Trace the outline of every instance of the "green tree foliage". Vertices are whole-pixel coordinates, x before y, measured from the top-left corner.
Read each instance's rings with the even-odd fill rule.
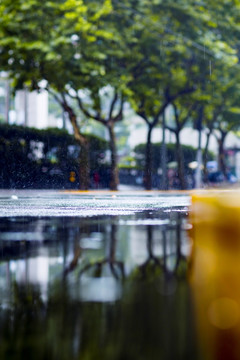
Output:
[[[152,158],[151,139],[152,131],[161,121],[161,117],[170,103],[179,109],[175,114],[181,114],[180,127],[174,129],[176,140],[187,119],[189,102],[198,103],[198,109],[188,118],[197,121],[200,107],[207,106],[215,111],[215,96],[211,90],[214,83],[214,91],[220,94],[218,99],[223,99],[222,91],[228,80],[227,75],[232,68],[234,73],[238,72],[239,2],[235,0],[201,1],[124,0],[120,2],[115,0],[53,0],[45,2],[16,0],[13,4],[10,0],[2,0],[0,7],[0,14],[2,21],[0,28],[0,68],[8,71],[16,90],[27,86],[31,90],[39,90],[43,87],[50,92],[68,115],[74,130],[74,134],[81,147],[80,173],[82,188],[88,188],[89,163],[88,163],[89,145],[81,130],[81,125],[76,106],[81,118],[93,119],[106,127],[109,135],[112,158],[111,175],[111,188],[116,190],[118,181],[115,124],[123,118],[125,101],[129,102],[137,114],[143,118],[148,128],[145,161],[145,187],[151,189]],[[226,102],[224,111],[225,115],[233,105]],[[188,105],[184,99],[187,95],[189,98]],[[182,162],[180,155],[179,162],[179,170]]]
[[[181,111],[184,121],[179,119],[182,128],[187,120],[185,112],[190,114],[188,108],[197,102],[201,103],[202,97],[206,96],[204,90],[208,85],[215,63],[225,69],[226,71],[237,62],[236,50],[232,47],[233,43],[229,44],[225,35],[226,27],[216,27],[221,18],[217,13],[218,9],[212,5],[209,10],[206,3],[187,2],[157,1],[153,2],[145,1],[125,1],[120,3],[114,2],[124,35],[124,44],[125,48],[124,59],[129,80],[128,85],[128,99],[136,112],[145,121],[148,128],[145,156],[145,185],[146,189],[151,189],[152,163],[152,155],[151,136],[153,130],[161,120],[162,115],[169,104],[175,104],[182,97],[193,95],[195,97],[189,99],[187,109]],[[179,154],[179,172],[183,188],[184,184],[181,168],[182,158]],[[178,151],[180,147],[179,142],[180,129],[178,125],[178,130],[174,129],[176,137]],[[222,15],[226,5],[221,2],[220,6]]]
[[[1,68],[7,70],[12,79],[15,90],[26,87],[32,90],[41,90],[40,81],[45,80],[44,87],[51,92],[54,92],[55,98],[67,113],[73,127],[75,138],[81,146],[80,159],[80,186],[84,189],[89,187],[89,143],[82,133],[74,108],[67,96],[72,88],[82,89],[86,87],[86,80],[92,79],[90,83],[94,83],[94,75],[101,75],[103,70],[101,63],[101,54],[92,46],[99,38],[108,36],[106,31],[98,26],[100,18],[111,10],[110,1],[106,0],[98,2],[90,1],[88,7],[81,0],[68,0],[43,2],[38,0],[27,2],[19,0],[13,3],[6,0],[0,5],[0,15],[3,20],[0,29]],[[78,58],[82,56],[76,42],[80,37],[82,47],[87,50],[84,61]]]

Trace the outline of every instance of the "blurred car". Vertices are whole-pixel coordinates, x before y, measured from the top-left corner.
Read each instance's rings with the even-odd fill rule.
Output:
[[[209,183],[221,183],[226,182],[231,184],[235,184],[237,181],[237,177],[229,171],[226,175],[226,178],[222,171],[216,171],[214,172],[210,172],[208,175],[208,179]]]

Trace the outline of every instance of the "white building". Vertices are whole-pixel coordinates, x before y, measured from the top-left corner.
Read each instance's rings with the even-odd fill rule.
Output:
[[[47,91],[42,91],[39,93],[35,91],[33,92],[29,92],[26,90],[18,91],[15,97],[15,123],[19,125],[23,125],[36,128],[41,129],[45,128],[49,126],[48,115],[48,95]]]

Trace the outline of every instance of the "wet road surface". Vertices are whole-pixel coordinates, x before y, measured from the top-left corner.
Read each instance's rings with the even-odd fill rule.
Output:
[[[155,210],[189,206],[190,202],[189,196],[182,194],[173,194],[169,195],[162,193],[152,192],[138,192],[134,193],[122,192],[68,192],[34,191],[0,191],[0,217],[13,216],[79,216],[84,217],[88,216],[105,215],[111,216],[118,215],[128,215],[147,210]]]

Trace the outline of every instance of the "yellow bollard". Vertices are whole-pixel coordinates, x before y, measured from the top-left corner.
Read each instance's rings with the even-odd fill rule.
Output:
[[[208,360],[233,360],[240,359],[240,192],[209,192],[196,194],[192,196],[192,204],[190,213],[190,217],[193,227],[190,233],[193,242],[192,253],[190,257],[190,265],[189,274],[196,317],[196,324],[197,332],[202,353],[200,359]]]

